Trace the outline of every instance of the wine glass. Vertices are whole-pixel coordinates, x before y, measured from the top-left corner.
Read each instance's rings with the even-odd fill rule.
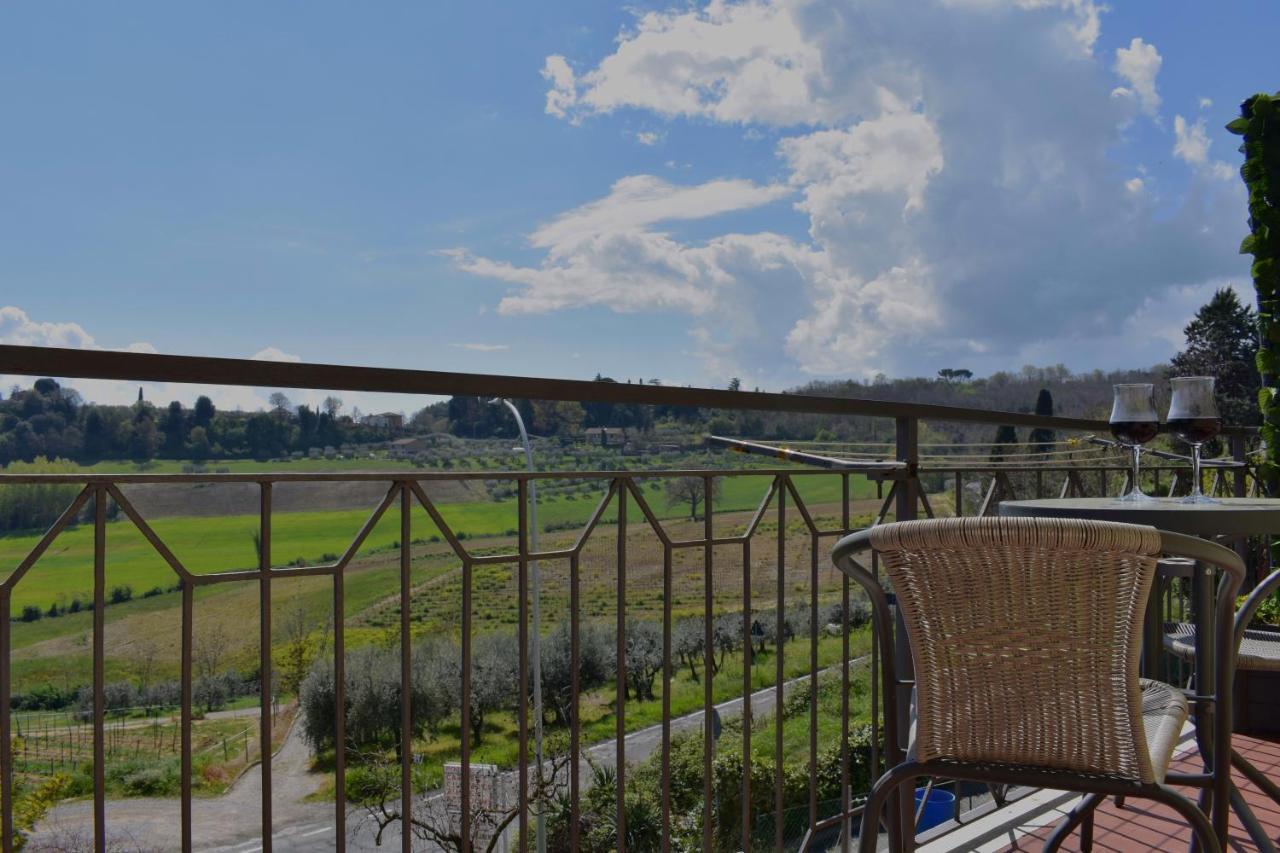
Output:
[[[1119,384],[1113,386],[1114,394],[1113,409],[1110,418],[1110,427],[1112,434],[1120,445],[1132,451],[1132,489],[1118,500],[1124,501],[1145,501],[1153,499],[1141,490],[1139,476],[1141,448],[1143,444],[1153,439],[1158,433],[1159,423],[1154,400],[1154,386],[1150,384]]]
[[[1202,494],[1200,485],[1201,445],[1218,434],[1221,428],[1221,420],[1214,398],[1214,377],[1182,377],[1171,379],[1172,395],[1167,421],[1169,427],[1179,438],[1192,445],[1192,486],[1190,494],[1183,499],[1183,503],[1217,503],[1214,499]]]

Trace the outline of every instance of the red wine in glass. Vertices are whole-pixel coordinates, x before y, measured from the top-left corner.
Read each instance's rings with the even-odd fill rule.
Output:
[[[1120,444],[1129,447],[1145,444],[1155,438],[1158,433],[1159,425],[1157,421],[1119,421],[1110,423],[1110,431]]]
[[[1192,458],[1191,493],[1182,500],[1186,503],[1218,503],[1215,499],[1202,494],[1200,483],[1202,443],[1217,435],[1221,427],[1221,421],[1214,397],[1214,387],[1215,381],[1213,377],[1178,377],[1170,380],[1172,391],[1169,413],[1167,419],[1170,429],[1192,446]]]
[[[1221,431],[1221,418],[1215,417],[1192,417],[1190,418],[1175,418],[1168,421],[1168,428],[1183,441],[1193,444],[1201,444],[1213,438]]]
[[[1114,402],[1109,422],[1111,432],[1120,445],[1128,449],[1132,456],[1131,490],[1119,500],[1126,501],[1146,501],[1151,499],[1142,492],[1140,485],[1140,466],[1141,446],[1155,438],[1159,430],[1159,423],[1154,401],[1154,385],[1147,383],[1114,385]]]

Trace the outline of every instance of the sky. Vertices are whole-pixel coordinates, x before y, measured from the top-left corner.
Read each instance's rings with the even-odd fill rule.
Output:
[[[1222,130],[1248,94],[1280,88],[1280,5],[1264,0],[1095,2],[1091,0],[720,0],[679,4],[392,2],[377,3],[9,3],[0,8],[0,342],[571,378],[609,376],[718,387],[739,376],[743,386],[779,391],[813,379],[933,374],[944,366],[988,373],[1061,362],[1076,371],[1153,365],[1172,356],[1188,319],[1216,288],[1231,285],[1252,301],[1247,259],[1236,252],[1247,225],[1236,138]],[[346,395],[349,407],[411,411],[428,401],[396,395]],[[219,389],[211,394],[221,406],[259,408],[272,389]],[[75,382],[89,400],[130,401],[137,385]],[[203,389],[148,385],[150,400],[191,399]],[[325,395],[290,392],[298,403]]]

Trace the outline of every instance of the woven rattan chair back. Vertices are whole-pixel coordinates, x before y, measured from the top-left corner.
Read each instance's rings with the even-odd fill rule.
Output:
[[[1161,545],[1160,533],[1151,527],[1081,520],[1026,518],[989,518],[915,521],[884,525],[871,531],[870,543],[881,554],[905,622],[915,663],[917,698],[915,759],[1037,767],[1151,783],[1155,778],[1145,742],[1138,674],[1142,618]]]

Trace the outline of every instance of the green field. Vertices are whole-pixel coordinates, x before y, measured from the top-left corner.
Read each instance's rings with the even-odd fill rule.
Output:
[[[192,573],[203,573],[255,567],[257,560],[253,537],[259,521],[256,515],[158,518],[149,524]],[[13,589],[12,612],[18,615],[26,604],[48,609],[54,602],[67,603],[71,598],[92,599],[93,529],[82,525],[63,531],[28,574]],[[272,520],[271,552],[274,564],[283,565],[297,561],[312,563],[344,551],[368,517],[370,509],[276,514]],[[129,585],[136,596],[155,586],[167,587],[175,583],[177,578],[130,521],[123,519],[107,524],[107,588]],[[443,519],[455,532],[470,538],[513,535],[518,525],[516,500],[447,503],[438,506]],[[563,528],[584,524],[598,503],[599,494],[569,497],[550,495],[538,502],[538,521],[541,528]],[[725,478],[714,505],[718,513],[754,509],[766,492],[770,479],[762,474]],[[812,505],[836,503],[842,498],[839,476],[804,477],[794,479],[805,502]],[[6,578],[40,539],[35,533],[0,537],[0,570]],[[399,508],[391,508],[366,540],[361,553],[389,548],[400,540]],[[644,487],[645,498],[659,518],[676,519],[688,516],[687,504],[669,504],[661,488]],[[441,533],[425,511],[415,503],[411,521],[411,539],[427,541]],[[854,498],[874,497],[874,485],[857,477],[850,482]],[[611,504],[604,519],[612,523],[616,514]],[[639,510],[633,508],[630,519],[641,522]]]

